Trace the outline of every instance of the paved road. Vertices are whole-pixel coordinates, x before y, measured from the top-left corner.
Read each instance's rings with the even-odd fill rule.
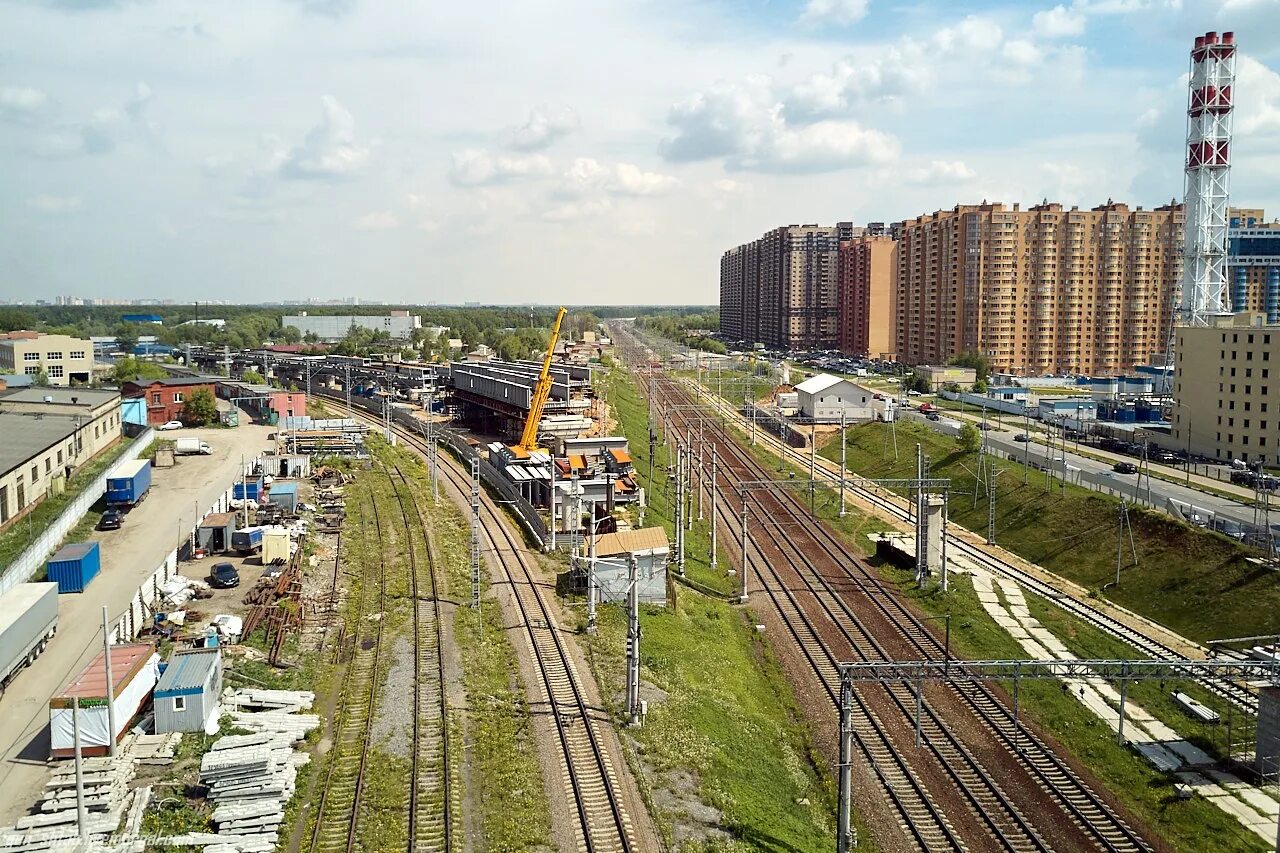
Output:
[[[85,593],[60,595],[58,632],[36,664],[17,675],[0,700],[0,816],[0,825],[8,826],[28,811],[48,777],[48,700],[101,649],[101,608],[104,603],[112,620],[124,612],[137,589],[190,530],[199,514],[213,504],[237,478],[242,457],[251,458],[270,446],[271,427],[244,424],[234,429],[191,429],[160,434],[164,437],[193,436],[205,439],[214,450],[210,456],[180,456],[174,468],[153,470],[153,487],[145,500],[129,513],[121,530],[95,533],[93,538],[100,542],[102,571]]]
[[[1194,507],[1204,514],[1211,513],[1216,516],[1230,518],[1245,524],[1254,524],[1254,509],[1232,500],[1174,483],[1145,476],[1119,474],[1113,471],[1111,463],[1099,461],[1073,453],[1069,443],[1066,455],[1070,481],[1084,485],[1107,489],[1117,494],[1122,494],[1137,502],[1168,511],[1168,501],[1173,500],[1185,507]],[[1022,431],[1020,423],[1016,429],[995,427],[988,434],[988,443],[1005,457],[1011,456],[1019,462],[1025,458],[1042,469],[1048,459],[1059,459],[1062,451],[1055,447],[1052,452],[1043,444],[1034,441],[1025,443],[1014,441],[1014,436]],[[938,430],[952,434],[961,422],[947,412],[941,421],[928,421],[916,412],[905,412],[906,417],[926,423]],[[1271,522],[1280,525],[1280,496],[1276,496]],[[1118,459],[1137,463],[1130,457],[1103,454]],[[1178,470],[1169,468],[1169,472],[1176,476]],[[1090,448],[1092,454],[1097,448]]]

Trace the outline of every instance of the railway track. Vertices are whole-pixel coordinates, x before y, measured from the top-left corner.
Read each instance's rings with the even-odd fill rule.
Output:
[[[407,848],[411,853],[450,852],[452,848],[453,812],[452,769],[443,649],[444,644],[437,571],[432,551],[425,541],[426,521],[414,497],[412,485],[399,466],[385,470],[397,499],[404,524],[412,603],[412,624],[414,665],[413,724],[411,742],[411,774],[409,786]],[[424,547],[419,551],[414,534],[414,521],[423,535]],[[427,584],[423,584],[420,576],[424,561]],[[404,487],[397,486],[397,478]]]
[[[378,692],[377,675],[381,656],[384,619],[367,619],[370,600],[366,578],[361,581],[355,614],[350,665],[346,669],[331,753],[308,845],[310,853],[349,853],[356,849],[357,829]],[[387,587],[385,567],[378,575],[376,601],[378,612],[385,612]],[[370,504],[377,542],[382,543],[383,530],[376,502],[371,494]],[[369,546],[367,525],[362,523],[358,534],[364,547]]]
[[[828,531],[812,521],[807,510],[794,495],[784,492],[766,492],[761,498],[772,509],[754,530],[758,540],[767,538],[769,555],[760,544],[760,559],[750,562],[763,586],[833,700],[837,701],[836,653],[822,635],[842,641],[854,659],[867,660],[894,658],[836,588],[845,585],[861,601],[870,602],[877,620],[891,627],[916,657],[940,657],[941,645],[897,596],[883,588],[877,576]],[[984,685],[948,686],[1043,791],[1047,792],[1089,841],[1105,850],[1149,850],[1149,846],[1049,748],[1033,734],[1015,726],[1010,710]],[[922,703],[922,732],[926,744],[996,843],[1007,850],[1049,850],[1046,840],[1027,821],[987,771],[927,703]],[[724,482],[770,479],[772,475],[718,427],[711,433],[724,456]],[[916,693],[906,684],[887,687],[896,710],[910,718]],[[675,402],[686,405],[691,401],[680,384],[666,380],[653,386]],[[920,809],[920,803],[894,801],[901,815],[906,808]],[[926,849],[937,849],[936,841],[915,838]],[[877,775],[893,799],[902,796]],[[797,593],[813,602],[802,608]],[[778,565],[789,567],[791,576],[785,578]],[[884,735],[871,731],[874,744]],[[729,527],[736,519],[728,513]]]
[[[1110,636],[1126,643],[1142,654],[1155,659],[1178,659],[1185,656],[1182,652],[1056,588],[1050,583],[998,557],[954,534],[947,534],[947,546],[994,574],[1013,580],[1026,589],[1053,603],[1082,621]],[[911,521],[910,511],[900,498],[885,492],[863,477],[846,473],[845,490],[864,502],[901,521]],[[1247,687],[1234,683],[1200,680],[1200,686],[1248,713],[1256,715],[1258,707],[1257,695]],[[810,461],[807,456],[779,440],[765,429],[757,432],[759,438],[790,461],[807,469]],[[816,476],[839,488],[839,475],[830,468],[827,460],[819,458],[815,471]],[[738,417],[738,411],[726,401],[714,400],[710,405],[725,413]]]
[[[558,760],[563,791],[576,818],[574,830],[578,850],[587,853],[631,853],[638,850],[634,823],[624,805],[613,757],[603,743],[603,731],[612,724],[605,713],[590,707],[559,627],[534,575],[525,544],[487,495],[482,495],[481,507],[483,547],[496,557],[519,614],[519,629],[528,642],[538,677],[534,688],[537,699],[530,707],[550,718],[559,748]],[[454,492],[469,498],[472,479],[446,454],[440,454],[438,469]],[[392,425],[401,441],[424,455],[427,448],[421,436],[398,425]],[[373,424],[380,421],[358,409],[351,413]]]

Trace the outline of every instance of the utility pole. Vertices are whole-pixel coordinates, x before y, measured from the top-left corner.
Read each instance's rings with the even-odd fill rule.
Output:
[[[845,490],[846,468],[847,439],[846,426],[846,413],[842,407],[841,415],[840,436],[840,469],[839,492],[839,517],[843,518],[846,514],[846,499]]]
[[[344,365],[344,388],[346,403],[346,410],[347,418],[350,419],[352,414],[351,407],[351,366],[349,362]]]
[[[102,609],[103,643],[108,723],[108,750],[111,757],[116,757],[116,715],[114,705],[115,694],[111,656],[111,636],[108,626],[108,617],[107,606],[103,604]]]
[[[712,569],[718,568],[717,538],[717,514],[718,504],[717,481],[717,449],[713,445],[711,455],[711,469],[710,492],[711,509],[710,520],[710,565]]]
[[[1028,483],[1029,471],[1029,452],[1030,440],[1029,415],[1024,404],[1024,435],[1027,440],[1024,442],[1023,481],[1024,486]]]
[[[470,550],[472,598],[471,606],[478,611],[480,607],[480,563],[481,559],[480,536],[480,486],[479,457],[471,459],[472,486],[471,491],[471,527]]]
[[[995,545],[996,495],[996,482],[999,472],[993,471],[989,469],[987,489],[988,495],[988,516],[987,545]]]
[[[680,574],[684,575],[683,547],[684,525],[682,514],[684,504],[682,488],[683,456],[683,450],[677,439],[676,446],[675,475],[676,479],[674,517],[674,530],[676,550],[676,564]]]
[[[692,438],[691,431],[686,434],[687,443],[684,459],[684,497],[686,504],[683,511],[683,517],[685,521],[686,530],[690,531],[693,527],[693,517],[694,501],[692,485],[693,465],[693,457]]]
[[[839,790],[838,804],[837,853],[848,853],[858,844],[851,818],[853,745],[855,736],[852,718],[852,712],[854,700],[852,683],[846,678],[841,678],[839,716],[840,737],[839,742],[838,784]]]
[[[627,664],[628,668],[627,691],[627,700],[629,723],[634,726],[639,725],[641,721],[639,689],[640,651],[641,632],[639,617],[638,570],[636,556],[628,553],[629,592],[627,640]]]
[[[597,560],[596,525],[595,513],[593,504],[589,529],[589,539],[587,569],[588,605],[587,628],[588,633],[594,633],[596,629],[597,613],[596,560]]]
[[[549,551],[554,552],[556,548],[556,506],[557,502],[556,483],[556,475],[557,467],[555,462],[554,455],[552,455],[550,469],[550,483],[549,502],[550,524],[550,544]],[[434,484],[434,464],[433,466],[433,486]]]
[[[916,447],[917,467],[916,471],[915,498],[916,526],[915,534],[916,540],[917,584],[919,588],[924,588],[928,573],[928,553],[927,538],[928,532],[927,509],[927,499],[924,487],[924,465],[921,445],[917,442]]]
[[[811,516],[815,515],[816,501],[816,444],[817,438],[816,425],[811,425],[810,438],[810,469],[809,473],[810,509]]]
[[[245,528],[249,526],[249,517],[248,513],[250,497],[247,487],[247,467],[245,462],[245,458],[242,454],[241,458],[242,480],[242,504],[244,524]]]
[[[1127,530],[1132,560],[1132,565],[1137,565],[1136,545],[1129,516],[1127,501],[1123,496],[1119,510],[1119,526],[1118,531],[1115,587],[1119,586],[1121,573],[1124,538]]]
[[[705,488],[705,484],[704,449],[705,445],[700,436],[697,461],[697,489],[696,493],[697,501],[697,520],[701,521],[705,520],[703,510],[703,496]]]

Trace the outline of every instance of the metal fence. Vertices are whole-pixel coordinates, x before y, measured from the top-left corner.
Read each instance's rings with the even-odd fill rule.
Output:
[[[474,459],[478,459],[481,481],[499,496],[500,501],[514,511],[516,515],[532,536],[545,547],[549,537],[549,530],[547,524],[533,506],[522,496],[514,484],[498,468],[479,456],[478,452],[461,437],[452,433],[443,433],[440,440],[454,455],[467,465]]]
[[[137,459],[150,444],[155,435],[151,429],[147,429],[132,442],[122,453],[115,464],[106,470],[84,489],[4,571],[0,578],[0,594],[33,577],[44,565],[46,560],[59,546],[64,538],[96,502],[105,494],[108,477],[119,463]]]

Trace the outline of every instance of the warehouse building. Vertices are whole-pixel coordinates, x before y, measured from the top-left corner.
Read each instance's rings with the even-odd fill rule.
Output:
[[[129,398],[139,398],[145,401],[146,411],[146,423],[153,426],[182,419],[185,403],[196,391],[203,389],[214,395],[217,380],[209,377],[168,377],[161,379],[150,380],[139,382],[125,382],[122,387],[122,393]]]
[[[412,338],[414,331],[421,328],[421,318],[404,310],[394,310],[386,315],[309,315],[305,313],[298,315],[287,315],[282,318],[282,327],[296,327],[304,336],[313,335],[323,342],[335,342],[344,339],[353,326],[365,330],[386,332],[391,340],[406,341]]]
[[[802,418],[817,423],[839,423],[843,417],[848,424],[875,420],[872,408],[873,392],[845,379],[828,374],[818,374],[795,386],[798,397],[798,407]]]
[[[1175,448],[1189,448],[1191,453],[1218,460],[1260,461],[1267,466],[1280,466],[1280,373],[1280,325],[1266,325],[1264,313],[1243,313],[1221,319],[1216,326],[1176,328],[1175,337],[1174,402],[1171,433]]]

